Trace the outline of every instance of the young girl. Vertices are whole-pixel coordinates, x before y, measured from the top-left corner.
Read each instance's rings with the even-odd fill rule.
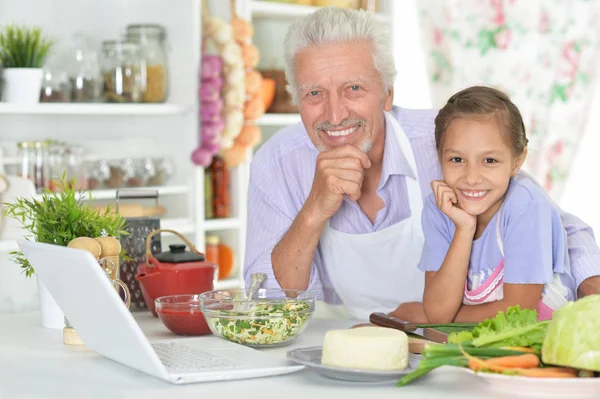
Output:
[[[557,210],[543,189],[527,178],[516,176],[527,155],[527,141],[524,125],[519,111],[506,95],[492,88],[476,86],[464,90],[452,96],[440,111],[435,121],[436,147],[442,167],[444,180],[431,182],[433,193],[426,198],[422,218],[425,243],[419,268],[425,272],[426,278],[423,305],[426,317],[430,323],[466,322],[480,322],[514,305],[537,310],[540,319],[551,318],[552,312],[568,301],[575,299],[575,284],[571,274],[566,243],[566,235]]]

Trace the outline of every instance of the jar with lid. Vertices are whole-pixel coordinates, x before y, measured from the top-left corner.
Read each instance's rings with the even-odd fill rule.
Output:
[[[79,146],[69,146],[65,148],[64,155],[64,163],[66,167],[65,172],[66,177],[69,183],[75,178],[75,190],[84,190],[88,189],[88,179],[87,170],[84,166],[83,159],[83,148]]]
[[[17,143],[20,162],[20,170],[18,174],[21,177],[31,180],[35,187],[37,193],[42,193],[45,187],[46,189],[47,159],[47,142],[43,141],[26,141]]]
[[[85,103],[101,101],[102,87],[102,74],[99,62],[97,48],[92,39],[82,33],[78,32],[73,35],[70,56],[69,74],[72,90],[71,101],[76,102]]]
[[[16,176],[28,179],[34,183],[34,164],[35,160],[34,153],[33,143],[28,141],[17,142],[18,155],[19,161],[19,169]]]
[[[43,72],[40,97],[40,102],[44,103],[53,102],[70,102],[71,98],[71,83],[65,70],[45,68]]]
[[[136,103],[141,101],[143,91],[141,69],[142,71],[142,64],[141,49],[139,43],[127,41],[104,41],[102,47],[102,70],[104,86],[104,97],[107,102],[128,103]]]
[[[48,167],[49,171],[48,176],[48,189],[53,192],[56,192],[60,190],[59,182],[61,180],[66,168],[64,162],[65,143],[57,141],[49,142],[48,153]]]
[[[218,155],[214,157],[210,167],[212,172],[213,192],[213,213],[216,218],[224,218],[229,217],[230,211],[229,188],[229,172],[223,159]]]
[[[166,32],[163,26],[152,24],[136,24],[134,25],[128,25],[126,29],[126,40],[140,43],[142,58],[142,79],[143,91],[142,102],[149,103],[158,103],[166,101],[168,90],[168,66],[165,45],[165,40]]]
[[[219,266],[219,250],[220,240],[219,236],[213,235],[207,235],[205,239],[205,253],[206,261],[215,265]]]

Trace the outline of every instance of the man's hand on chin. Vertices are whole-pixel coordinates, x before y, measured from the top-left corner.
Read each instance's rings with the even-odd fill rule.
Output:
[[[600,276],[595,276],[589,278],[585,280],[579,285],[577,294],[579,299],[580,298],[591,295],[600,294]]]

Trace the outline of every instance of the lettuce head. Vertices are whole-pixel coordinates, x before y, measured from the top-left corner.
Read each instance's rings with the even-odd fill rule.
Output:
[[[596,371],[600,372],[600,295],[592,295],[566,304],[553,314],[553,318],[549,323],[542,347],[542,359],[544,363],[562,366]]]

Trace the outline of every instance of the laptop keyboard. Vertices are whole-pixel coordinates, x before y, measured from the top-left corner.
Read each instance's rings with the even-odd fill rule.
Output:
[[[152,345],[162,362],[170,372],[179,373],[185,373],[205,371],[215,371],[228,370],[241,368],[243,367],[228,359],[219,356],[212,353],[177,342],[163,342],[159,343],[153,343]]]

